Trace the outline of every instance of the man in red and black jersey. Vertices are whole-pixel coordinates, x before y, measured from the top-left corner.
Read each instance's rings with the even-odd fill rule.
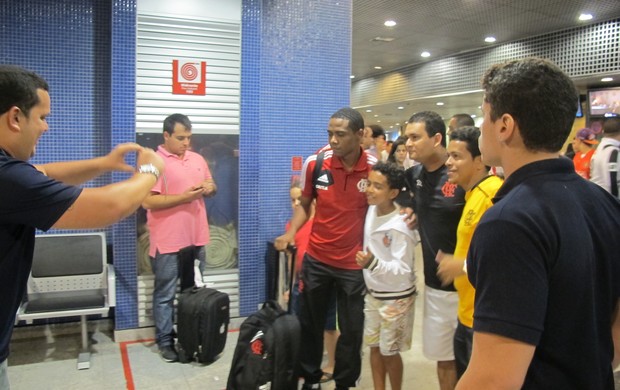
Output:
[[[323,333],[329,298],[332,290],[336,288],[338,305],[338,322],[341,333],[336,350],[336,363],[333,375],[337,390],[356,386],[361,373],[361,359],[360,352],[362,344],[364,319],[363,314],[365,287],[362,271],[355,261],[356,252],[362,250],[363,230],[367,206],[365,193],[369,168],[377,162],[376,158],[365,153],[360,145],[364,130],[364,121],[360,113],[350,108],[342,108],[331,116],[328,127],[329,148],[322,148],[323,158],[321,168],[313,181],[318,154],[310,156],[305,162],[302,171],[302,188],[301,207],[296,208],[288,232],[276,239],[275,245],[278,250],[284,250],[289,243],[293,245],[295,232],[308,220],[311,202],[316,198],[316,211],[307,251],[303,261],[300,279],[300,319],[302,334],[301,374],[304,378],[304,389],[320,389],[319,383],[323,374],[320,367],[323,353]]]

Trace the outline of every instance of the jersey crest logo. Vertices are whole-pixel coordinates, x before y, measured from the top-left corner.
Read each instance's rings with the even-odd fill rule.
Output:
[[[382,241],[383,241],[384,246],[388,248],[391,246],[392,238],[391,234],[387,232],[386,232],[384,236]]]
[[[359,192],[366,192],[366,190],[368,186],[368,180],[366,179],[360,179],[360,180],[357,184],[357,188]]]
[[[457,184],[448,183],[450,182],[446,181],[442,188],[442,192],[445,198],[451,198],[455,196],[455,192],[457,188]]]

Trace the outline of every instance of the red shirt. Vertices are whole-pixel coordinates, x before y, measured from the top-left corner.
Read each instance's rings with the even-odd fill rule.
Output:
[[[324,159],[321,171],[318,176],[316,190],[316,211],[307,252],[314,258],[333,267],[345,269],[360,269],[355,260],[356,253],[362,249],[364,221],[368,206],[365,193],[367,183],[368,173],[377,160],[374,156],[367,155],[360,147],[361,153],[359,160],[350,172],[346,171],[339,157],[334,156],[330,149],[325,150]],[[313,198],[312,177],[317,155],[312,155],[305,161],[301,176],[303,185],[302,193],[304,197]]]
[[[585,153],[576,152],[574,158],[573,156],[573,161],[576,173],[577,173],[584,178],[589,180],[590,176],[590,161],[596,149],[592,149]]]

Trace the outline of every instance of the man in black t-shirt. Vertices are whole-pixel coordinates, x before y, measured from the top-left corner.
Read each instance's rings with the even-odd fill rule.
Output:
[[[467,260],[468,277],[476,290],[474,316],[473,352],[468,368],[457,385],[457,389],[503,388],[548,389],[613,389],[614,349],[616,360],[620,354],[620,316],[618,309],[620,294],[620,202],[603,189],[577,175],[570,160],[560,157],[560,151],[571,130],[576,110],[577,91],[569,77],[547,59],[526,58],[492,66],[483,77],[484,98],[482,108],[484,120],[481,126],[480,147],[484,164],[504,167],[506,180],[496,195],[493,205],[481,219],[473,236]]]
[[[409,189],[413,195],[412,207],[415,213],[412,218],[416,219],[421,239],[424,264],[425,287],[424,292],[425,307],[423,321],[423,352],[428,359],[437,361],[438,377],[441,389],[453,389],[457,379],[453,345],[454,334],[457,324],[458,296],[452,284],[444,287],[437,275],[437,257],[439,253],[453,254],[456,243],[456,232],[465,201],[463,189],[454,184],[448,182],[447,171],[445,163],[448,158],[445,135],[446,128],[442,118],[436,112],[427,111],[414,114],[408,121],[405,132],[409,157],[419,162],[420,165],[409,168],[406,173]]]

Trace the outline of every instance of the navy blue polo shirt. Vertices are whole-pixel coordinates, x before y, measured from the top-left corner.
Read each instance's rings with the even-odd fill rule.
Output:
[[[476,291],[474,313],[474,331],[502,335],[537,347],[524,382],[524,389],[614,389],[612,368],[613,346],[611,332],[612,314],[620,294],[620,202],[600,187],[578,176],[570,160],[558,158],[527,164],[513,173],[497,193],[494,205],[483,216],[474,234],[468,256],[468,276]]]
[[[8,357],[10,340],[17,310],[22,299],[31,267],[34,247],[35,229],[48,230],[74,202],[81,192],[80,188],[67,185],[49,178],[38,171],[29,163],[13,158],[0,149],[0,363]]]

